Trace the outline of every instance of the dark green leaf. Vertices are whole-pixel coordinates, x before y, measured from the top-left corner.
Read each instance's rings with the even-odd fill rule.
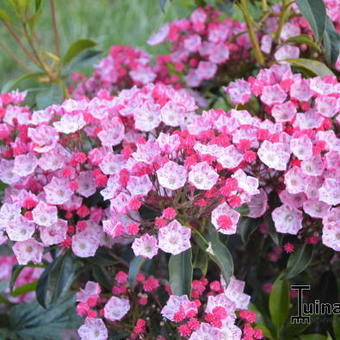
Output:
[[[66,76],[71,72],[69,71],[78,70],[90,66],[92,67],[98,57],[98,56],[102,54],[102,51],[86,49],[78,55],[68,64],[66,66],[63,70],[62,76]]]
[[[338,32],[336,30],[333,24],[329,18],[327,18],[326,23],[326,27],[323,38],[323,44],[325,49],[325,53],[326,59],[328,64],[332,66],[335,65],[336,62],[340,52],[340,36]]]
[[[288,338],[295,336],[299,336],[298,335],[303,333],[310,325],[309,323],[302,323],[298,324],[288,323],[285,327],[284,332],[284,336],[286,336]]]
[[[56,302],[69,288],[78,274],[80,268],[79,263],[75,261],[75,259],[71,253],[67,252],[66,253],[58,257],[52,262],[48,266],[42,274],[38,281],[36,292],[37,300],[40,304],[42,306],[46,308],[47,306]]]
[[[137,274],[140,272],[141,268],[144,263],[146,259],[144,257],[138,256],[137,256],[129,263],[129,267],[128,278],[130,288],[134,288]]]
[[[114,283],[114,279],[112,273],[112,271],[107,270],[105,266],[94,266],[92,274],[93,274],[94,278],[99,284],[107,289],[111,289]]]
[[[205,276],[207,272],[208,268],[209,258],[208,254],[205,251],[198,247],[195,248],[196,252],[194,258],[193,264],[193,268],[197,268],[201,270],[202,275]]]
[[[40,90],[36,96],[36,101],[38,109],[43,109],[53,104],[59,104],[62,102],[63,98],[63,90],[61,86],[57,84],[52,84],[50,87]]]
[[[45,75],[42,73],[27,73],[29,74],[25,74],[15,79],[13,79],[9,81],[4,84],[1,90],[1,93],[5,93],[10,91],[20,82],[27,79],[39,77]]]
[[[171,255],[169,262],[169,278],[171,289],[174,295],[188,295],[190,298],[191,292],[191,287],[193,274],[192,259],[192,252],[191,248],[177,255]]]
[[[323,63],[316,60],[302,58],[298,59],[288,59],[284,60],[295,66],[305,69],[310,72],[316,76],[318,76],[322,77],[328,75],[334,75],[332,71],[324,64]]]
[[[71,60],[83,51],[90,48],[94,47],[96,44],[95,42],[89,39],[81,39],[79,40],[78,40],[72,44],[71,45],[63,58],[63,62],[64,64],[68,64]]]
[[[237,230],[237,234],[239,234],[244,244],[248,243],[250,237],[253,232],[257,229],[258,225],[257,220],[253,219],[252,218],[243,216],[244,217],[241,217],[238,223]]]
[[[44,310],[37,302],[19,304],[12,308],[10,312],[10,320],[9,325],[14,334],[25,340],[31,339],[42,340],[62,340],[64,330],[69,329],[73,329],[79,326],[81,322],[80,318],[76,315],[74,306],[75,304],[75,300],[73,296],[67,295],[63,300],[59,300],[58,303]]]
[[[228,285],[230,278],[233,274],[234,270],[234,266],[232,256],[229,251],[227,247],[220,241],[219,234],[216,230],[210,230],[208,237],[209,245],[206,249],[211,259],[217,264],[220,269],[224,279],[227,285]]]
[[[327,338],[327,337],[321,334],[309,334],[305,335],[301,335],[297,338],[300,340],[326,340]]]
[[[291,37],[284,41],[284,44],[293,43],[300,44],[298,45],[304,44],[309,46],[319,51],[320,51],[320,48],[317,43],[316,43],[312,40],[311,40],[309,36],[305,34],[300,35]]]
[[[270,212],[267,212],[264,217],[264,222],[265,224],[268,229],[269,234],[273,241],[276,245],[279,245],[279,238]]]
[[[296,3],[300,10],[303,15],[306,19],[310,25],[313,31],[314,35],[318,41],[322,38],[325,30],[327,14],[326,16],[326,9],[323,0],[296,0]]]
[[[313,253],[313,245],[308,244],[304,243],[304,244],[297,246],[295,251],[289,257],[286,274],[284,276],[285,279],[290,279],[296,276],[305,270],[308,266],[312,259]]]
[[[283,280],[281,274],[276,280],[273,285],[269,300],[269,309],[271,318],[274,325],[278,334],[287,318],[289,311],[289,306],[290,300],[288,280]]]
[[[12,292],[16,281],[18,277],[21,272],[26,266],[22,265],[14,265],[13,269],[12,267],[12,272],[10,282],[10,291]]]
[[[340,315],[333,315],[332,326],[333,326],[333,330],[335,335],[335,339],[340,339]]]
[[[37,285],[37,280],[26,284],[16,287],[13,291],[11,295],[14,297],[16,297],[27,293],[35,290]]]

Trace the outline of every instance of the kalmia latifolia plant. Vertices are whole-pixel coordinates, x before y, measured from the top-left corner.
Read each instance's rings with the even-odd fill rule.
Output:
[[[275,340],[340,339],[338,304],[340,261],[340,149],[339,128],[340,90],[338,56],[339,3],[335,1],[318,2],[318,13],[308,0],[271,5],[265,0],[259,6],[260,17],[254,18],[248,1],[242,0],[233,5],[238,12],[232,18],[210,6],[196,8],[189,17],[168,23],[148,39],[150,46],[168,42],[170,53],[156,57],[132,46],[113,46],[108,56],[96,63],[91,77],[74,72],[68,87],[63,83],[63,99],[41,107],[42,97],[31,107],[27,101],[30,91],[11,91],[0,94],[0,178],[2,189],[0,216],[0,339],[19,340],[73,340],[141,339],[238,340],[270,339]],[[294,325],[289,318],[299,313],[300,297],[289,287],[293,284],[311,285],[304,301],[321,301],[332,307],[327,315],[312,315],[309,323]],[[54,92],[63,79],[53,79]]]

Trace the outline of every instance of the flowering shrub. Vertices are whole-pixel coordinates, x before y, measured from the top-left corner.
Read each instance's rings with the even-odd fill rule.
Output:
[[[0,301],[7,313],[4,324],[0,319],[0,334],[6,339],[60,339],[103,339],[230,339],[234,340],[273,339],[299,339],[305,336],[306,328],[293,327],[289,321],[299,302],[289,288],[290,283],[311,284],[330,293],[336,292],[340,245],[340,181],[339,177],[340,151],[339,129],[340,89],[334,46],[328,46],[329,35],[335,36],[330,19],[326,15],[322,42],[330,48],[332,63],[328,68],[322,61],[324,50],[317,39],[321,23],[299,14],[305,12],[305,4],[272,6],[255,26],[246,1],[237,2],[245,22],[224,17],[212,5],[195,9],[189,18],[168,23],[147,40],[150,45],[170,42],[170,54],[159,56],[153,61],[151,55],[129,46],[113,46],[108,56],[95,65],[95,72],[88,78],[78,73],[73,74],[71,84],[58,101],[48,103],[43,96],[37,97],[36,106],[30,107],[26,101],[27,91],[14,91],[0,94],[0,179],[2,186],[0,214],[0,260],[1,270]],[[338,322],[335,316],[320,331],[338,337]],[[327,2],[329,15],[337,27],[336,2]],[[321,321],[313,320],[309,334],[324,339],[323,335],[310,333],[320,330]],[[51,87],[52,96],[58,90],[59,82]],[[336,296],[325,302],[335,303]],[[314,54],[319,60],[307,59]]]

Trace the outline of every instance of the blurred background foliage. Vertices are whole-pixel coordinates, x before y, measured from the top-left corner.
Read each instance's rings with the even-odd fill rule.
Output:
[[[148,46],[146,42],[148,37],[166,22],[186,16],[190,13],[191,9],[184,1],[176,0],[166,2],[162,13],[159,0],[59,0],[55,2],[57,21],[63,55],[72,42],[82,38],[93,39],[97,44],[96,48],[103,51],[103,55],[107,54],[110,46],[119,44],[130,45],[146,50],[153,54],[159,54],[165,52],[164,46]],[[17,77],[23,73],[13,59],[0,48],[0,87],[9,79]],[[37,30],[39,37],[47,48],[53,51],[53,36],[50,13],[48,8],[43,8],[41,17],[38,23]],[[22,51],[7,32],[4,26],[0,24],[0,40],[13,50],[18,57],[27,61]],[[44,0],[42,6],[48,7],[48,2]],[[89,65],[88,72],[92,69]]]

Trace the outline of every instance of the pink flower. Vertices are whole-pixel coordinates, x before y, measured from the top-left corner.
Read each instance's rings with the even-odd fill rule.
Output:
[[[176,321],[175,316],[178,312],[182,311],[185,317],[186,314],[193,314],[193,315],[197,314],[197,307],[195,303],[189,300],[187,295],[178,296],[174,295],[170,295],[170,296],[166,304],[161,311],[162,316],[174,322]]]
[[[238,222],[240,217],[240,214],[231,208],[230,207],[227,203],[222,203],[216,208],[212,211],[211,217],[211,221],[215,228],[220,232],[227,235],[234,234],[236,233],[237,225]],[[230,223],[226,224],[224,222],[224,218],[228,218]]]
[[[32,154],[27,154],[23,155],[20,155],[15,157],[13,172],[17,175],[22,177],[27,176],[33,173],[38,165],[38,161],[36,157]]]
[[[261,145],[258,151],[258,155],[261,161],[270,168],[278,170],[286,170],[288,161],[290,157],[290,153],[286,151],[286,146],[282,143],[272,143],[266,140],[261,144]]]
[[[54,206],[49,205],[46,203],[42,201],[40,201],[36,207],[32,210],[33,221],[37,224],[41,226],[50,226],[53,224],[57,223],[58,217],[57,212],[57,208]]]
[[[189,228],[182,226],[176,219],[164,227],[159,230],[158,235],[159,244],[159,248],[166,252],[176,255],[190,248],[191,246],[190,239],[191,235],[191,231]]]
[[[201,190],[210,190],[216,183],[219,177],[216,171],[206,162],[201,162],[194,165],[188,175],[189,181],[192,184],[198,189]]]
[[[30,239],[20,242],[16,242],[12,248],[15,255],[20,265],[25,265],[29,263],[31,261],[36,264],[42,263],[41,262],[44,248],[42,244],[38,242],[34,239]]]
[[[115,297],[116,296],[112,296],[105,305],[104,310],[104,316],[107,320],[112,321],[117,321],[122,319],[127,313],[130,309],[130,304],[128,299]]]
[[[54,205],[62,204],[66,203],[71,197],[73,193],[71,189],[70,188],[69,181],[61,178],[53,177],[49,184],[47,184],[44,188],[44,190],[46,194],[46,202],[50,204],[56,204]]]
[[[56,223],[49,226],[44,226],[40,227],[40,236],[42,243],[46,246],[48,246],[61,243],[66,239],[68,227],[67,221],[60,219],[56,222]]]
[[[79,334],[81,340],[94,340],[92,339],[101,340],[107,340],[108,338],[108,331],[102,319],[86,317],[85,324],[81,326],[78,330],[78,336]]]
[[[287,233],[291,234],[296,235],[302,227],[302,215],[301,211],[297,210],[285,205],[283,205],[273,210],[272,215],[276,230],[281,233]]]
[[[145,257],[150,259],[156,255],[157,255],[158,251],[157,239],[155,237],[148,234],[144,234],[140,237],[135,239],[132,245],[132,249],[133,249],[135,255]]]
[[[159,183],[165,188],[167,189],[176,190],[184,186],[185,183],[187,178],[187,172],[184,166],[179,165],[173,161],[169,161],[161,168],[156,172]]]

